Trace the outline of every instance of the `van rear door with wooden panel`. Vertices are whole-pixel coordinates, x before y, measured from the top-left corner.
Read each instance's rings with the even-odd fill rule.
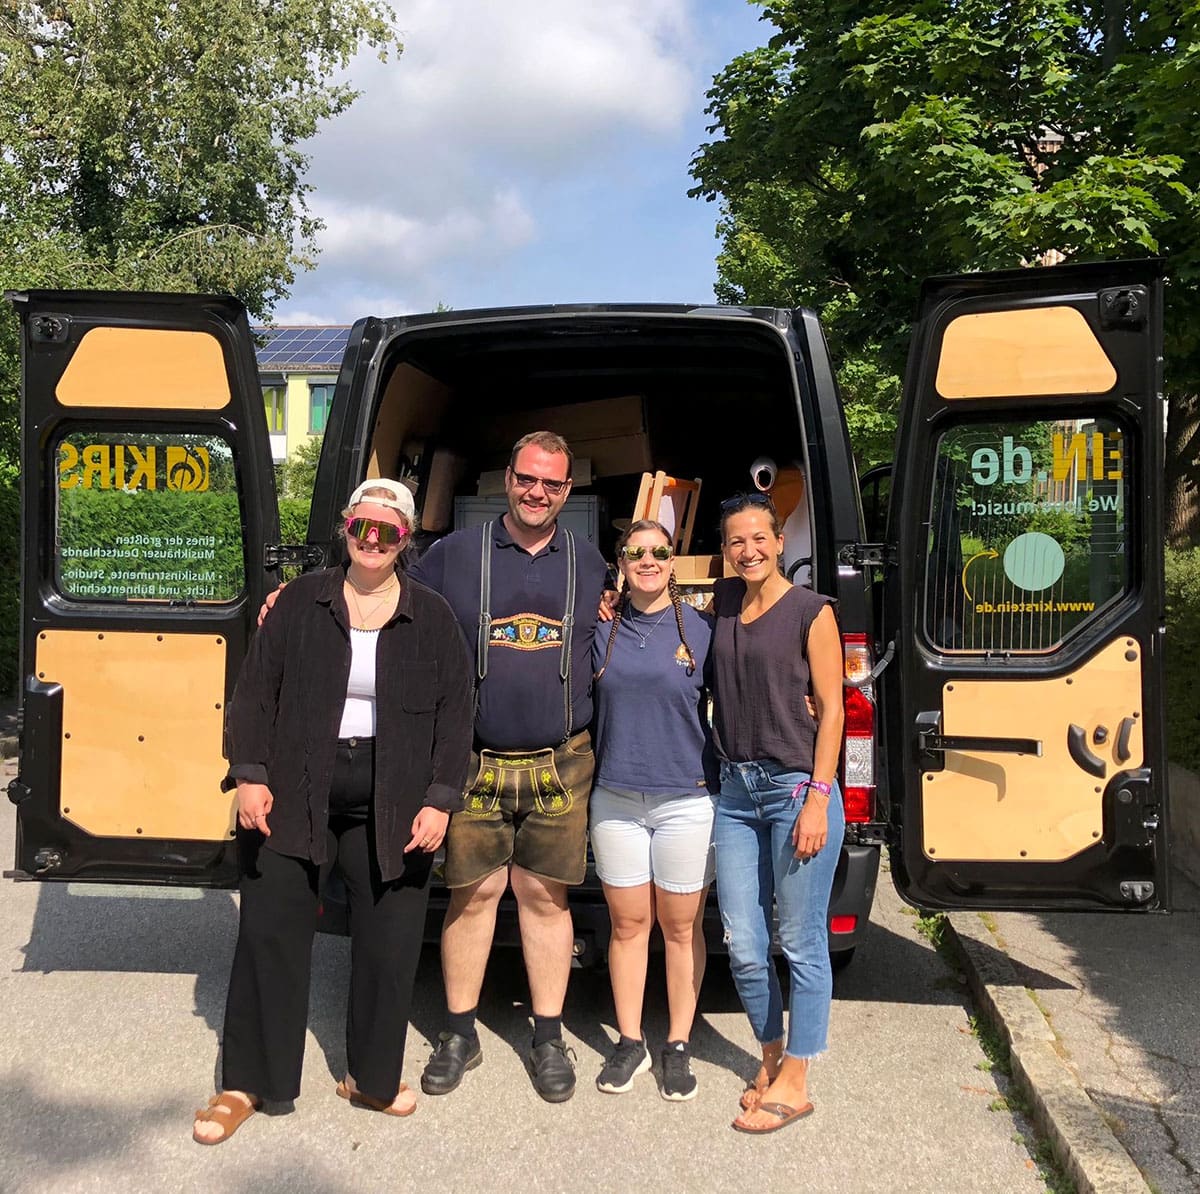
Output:
[[[278,539],[278,519],[263,403],[246,312],[232,300],[180,296],[33,292],[10,295],[20,317],[22,340],[22,733],[20,771],[9,792],[18,809],[17,869],[35,878],[219,885],[233,883],[233,801],[221,791],[223,714],[265,589],[277,579],[263,568],[263,545]]]
[[[885,582],[886,635],[899,645],[896,660],[880,679],[885,704],[895,826],[894,877],[905,898],[925,907],[1153,910],[1168,906],[1166,763],[1163,697],[1161,283],[1158,263],[1137,262],[1042,269],[931,281],[924,290],[909,364],[887,535],[895,554]]]

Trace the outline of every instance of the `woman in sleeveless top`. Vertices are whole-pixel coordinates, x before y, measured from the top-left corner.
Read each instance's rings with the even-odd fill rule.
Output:
[[[836,775],[842,737],[843,651],[831,599],[790,583],[780,572],[784,541],[774,508],[766,494],[753,493],[722,502],[722,552],[737,576],[716,582],[712,610],[715,621],[710,655],[714,702],[714,741],[721,766],[715,829],[718,894],[734,980],[762,1052],[761,1066],[742,1097],[742,1111],[731,1126],[749,1134],[772,1132],[812,1113],[807,1087],[810,1062],[825,1050],[833,987],[826,928],[829,900],[845,826]],[[772,907],[777,911],[779,941],[790,975],[786,1038],[780,985],[771,954]],[[815,720],[805,698],[810,697],[816,711]]]

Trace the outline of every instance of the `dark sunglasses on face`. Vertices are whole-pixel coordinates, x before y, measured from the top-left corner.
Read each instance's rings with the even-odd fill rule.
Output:
[[[407,533],[407,528],[393,523],[362,517],[346,518],[345,527],[347,535],[363,543],[368,542],[372,531],[376,532],[378,544],[382,546],[394,546],[400,544]]]
[[[648,550],[656,561],[664,562],[670,559],[672,555],[672,547],[665,545],[656,545],[651,547],[641,546],[626,546],[621,548],[619,553],[624,560],[631,561],[640,561]]]
[[[720,504],[720,510],[723,515],[738,511],[750,507],[759,507],[773,510],[773,503],[769,494],[762,492],[753,492],[751,493],[740,493],[723,500]]]
[[[570,480],[553,480],[529,474],[515,472],[510,469],[510,473],[517,487],[524,489],[531,489],[540,483],[548,496],[557,496],[564,492],[569,484]]]

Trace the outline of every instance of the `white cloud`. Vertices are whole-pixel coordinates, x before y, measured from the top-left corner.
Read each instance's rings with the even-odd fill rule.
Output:
[[[361,98],[312,142],[312,208],[327,224],[318,271],[298,281],[297,308],[325,307],[332,294],[404,292],[427,304],[445,295],[439,280],[451,264],[471,258],[493,265],[536,240],[555,189],[589,176],[600,191],[620,186],[620,155],[633,144],[644,148],[678,135],[703,86],[693,70],[692,0],[400,0],[395,5],[405,51],[383,65],[369,52],[359,55],[348,74]]]

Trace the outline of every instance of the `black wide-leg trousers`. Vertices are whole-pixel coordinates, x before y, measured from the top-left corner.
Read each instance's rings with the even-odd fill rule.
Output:
[[[267,848],[257,831],[238,831],[241,878],[240,923],[227,1000],[223,1042],[223,1087],[274,1101],[290,1101],[299,1095],[308,1012],[312,948],[319,894],[330,869],[336,864],[343,875],[348,895],[351,933],[351,972],[346,1031],[347,1070],[363,1093],[390,1103],[399,1092],[412,991],[423,937],[431,864],[430,855],[411,855],[402,879],[382,883],[372,847],[373,818],[334,815],[329,819],[327,863],[319,868],[305,859],[280,855]]]

